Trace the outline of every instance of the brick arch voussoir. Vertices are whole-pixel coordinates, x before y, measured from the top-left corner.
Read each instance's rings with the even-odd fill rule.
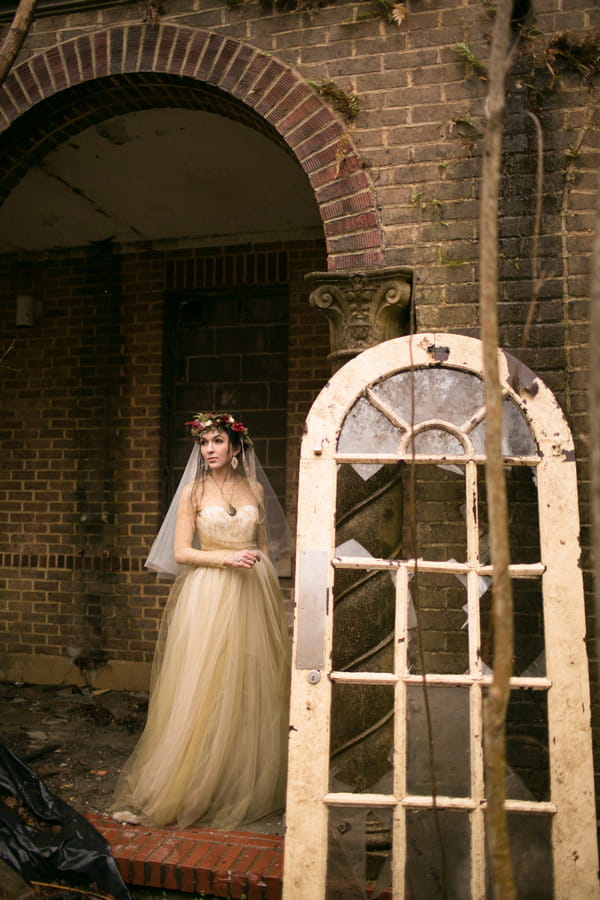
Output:
[[[309,179],[320,209],[328,249],[329,269],[340,269],[381,265],[383,257],[374,191],[351,137],[344,125],[299,74],[278,60],[254,47],[223,35],[201,29],[165,23],[160,25],[124,25],[80,35],[32,55],[13,68],[0,90],[0,133],[38,103],[58,92],[98,78],[144,72],[161,73],[204,82],[228,94],[252,109],[276,131],[293,153]]]

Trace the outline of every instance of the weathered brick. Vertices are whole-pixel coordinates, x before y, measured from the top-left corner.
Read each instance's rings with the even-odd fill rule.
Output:
[[[216,85],[222,93],[222,115],[250,107],[274,125],[300,161],[315,196],[328,239],[286,244],[289,315],[287,490],[293,506],[298,443],[307,409],[329,375],[327,321],[308,306],[304,273],[313,270],[341,271],[363,266],[403,264],[415,267],[414,312],[418,327],[478,335],[479,202],[487,84],[468,70],[454,46],[463,38],[487,63],[491,23],[481,5],[452,0],[408,6],[406,23],[398,26],[375,17],[358,22],[356,4],[342,2],[321,7],[318,12],[267,10],[255,2],[234,10],[224,4],[191,10],[186,0],[176,0],[162,13],[160,26],[140,25],[127,5],[37,18],[12,77],[0,91],[0,128],[58,93],[68,102],[68,86],[124,71],[164,75],[182,92],[188,79]],[[26,374],[2,373],[10,406],[3,452],[11,463],[3,512],[10,533],[0,539],[0,549],[10,571],[9,588],[19,598],[6,613],[24,629],[21,639],[5,629],[6,646],[35,649],[28,633],[48,602],[44,652],[60,652],[59,620],[77,608],[72,594],[85,576],[92,592],[106,599],[126,596],[134,625],[127,639],[111,631],[112,646],[128,658],[148,657],[165,593],[141,568],[165,500],[160,483],[163,449],[160,432],[163,351],[161,337],[165,291],[218,290],[272,281],[278,249],[248,250],[197,249],[186,246],[124,254],[117,354],[111,343],[111,326],[98,302],[100,270],[91,272],[80,248],[19,261],[0,259],[3,334],[10,334],[13,298],[35,266],[45,299],[44,353],[38,336],[19,334],[17,350]],[[575,159],[567,156],[589,122],[588,85],[574,73],[561,78],[556,90],[542,95],[544,193],[538,267],[544,275],[526,348],[521,346],[535,275],[533,252],[537,150],[526,90],[528,67],[517,61],[510,73],[500,223],[500,318],[502,343],[536,369],[558,394],[577,437],[578,462],[588,460],[586,398],[589,375],[589,299],[599,151],[597,130],[589,129]],[[116,523],[103,531],[97,524],[81,532],[81,483],[90,506],[99,508],[104,489],[90,460],[104,449],[101,422],[110,390],[114,393],[109,423],[118,425],[119,478]],[[600,31],[600,8],[588,0],[559,5],[541,0],[535,9],[538,47],[560,31]],[[59,120],[50,115],[39,132],[40,155],[74,135],[73,127],[92,125],[93,98]],[[360,115],[350,124],[309,86],[309,80],[334,80],[342,90],[357,92]],[[27,148],[16,146],[8,157],[12,190],[35,160]],[[459,642],[449,627],[436,633],[440,655],[448,666]],[[105,116],[127,113],[127,81],[112,83],[114,106]],[[48,419],[43,438],[25,423],[22,410]],[[589,556],[589,508],[582,495],[584,552]],[[100,377],[95,352],[107,354],[112,374]],[[566,169],[570,176],[565,219],[561,210]],[[266,384],[248,392],[258,407]],[[104,563],[104,538],[110,539],[110,555]],[[94,334],[85,326],[94,310]],[[24,446],[36,464],[24,464]],[[58,376],[52,357],[67,370]],[[428,514],[440,517],[433,502]]]

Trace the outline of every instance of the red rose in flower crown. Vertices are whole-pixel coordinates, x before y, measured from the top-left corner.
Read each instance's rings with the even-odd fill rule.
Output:
[[[207,431],[214,430],[231,433],[232,432],[238,435],[246,446],[253,446],[253,443],[249,436],[247,427],[242,423],[237,421],[233,415],[226,413],[198,413],[193,416],[192,420],[185,423],[190,429],[190,434],[195,441],[199,441],[202,434]]]

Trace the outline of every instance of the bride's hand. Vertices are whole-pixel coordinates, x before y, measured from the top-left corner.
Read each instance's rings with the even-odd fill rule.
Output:
[[[249,550],[245,549],[232,553],[225,559],[225,563],[233,567],[246,568],[251,569],[260,558],[260,553],[255,550]]]

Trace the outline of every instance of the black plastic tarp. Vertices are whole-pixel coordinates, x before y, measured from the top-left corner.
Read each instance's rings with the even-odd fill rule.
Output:
[[[41,779],[20,760],[10,749],[0,742],[0,857],[27,882],[38,882],[94,891],[118,900],[131,900],[129,892],[121,877],[107,841],[90,822],[61,799],[48,790]]]

